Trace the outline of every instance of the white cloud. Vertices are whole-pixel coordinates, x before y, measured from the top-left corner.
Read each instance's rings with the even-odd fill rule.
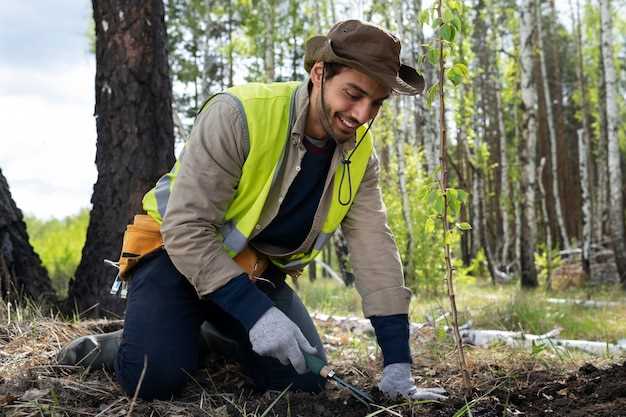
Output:
[[[92,59],[73,66],[69,71],[57,72],[41,72],[37,69],[14,71],[6,68],[0,68],[0,122],[2,133],[0,140],[0,167],[9,183],[12,195],[18,206],[26,213],[31,213],[41,217],[63,217],[90,205],[91,191],[97,176],[95,165],[96,136],[95,121],[92,114],[94,102],[93,93],[95,63]]]

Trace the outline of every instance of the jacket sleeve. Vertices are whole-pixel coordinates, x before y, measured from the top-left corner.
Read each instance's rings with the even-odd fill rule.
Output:
[[[180,168],[170,196],[161,228],[166,250],[175,266],[192,284],[200,296],[213,292],[244,272],[230,257],[223,247],[221,234],[219,230],[224,221],[224,215],[234,195],[248,150],[247,139],[244,126],[245,120],[234,98],[226,95],[218,95],[208,104],[206,109],[198,116],[190,137],[180,158]]]
[[[350,259],[355,275],[355,284],[363,302],[363,312],[366,317],[402,314],[407,314],[412,291],[405,287],[401,262],[396,244],[387,222],[386,209],[383,202],[379,182],[379,164],[375,153],[373,153],[351,208],[342,223],[342,230],[347,240],[350,254]]]

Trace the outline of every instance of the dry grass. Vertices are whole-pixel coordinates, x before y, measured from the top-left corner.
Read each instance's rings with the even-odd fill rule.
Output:
[[[453,400],[444,405],[405,403],[380,405],[369,410],[352,400],[348,393],[331,385],[319,397],[306,394],[271,392],[263,394],[253,393],[237,365],[217,360],[193,376],[193,380],[181,395],[171,401],[135,402],[126,397],[114,381],[114,377],[101,369],[87,373],[83,368],[55,366],[54,356],[61,346],[80,335],[115,330],[121,322],[99,321],[68,322],[44,313],[34,306],[18,307],[0,304],[0,377],[0,412],[12,417],[33,416],[116,416],[135,415],[158,416],[336,416],[363,416],[381,409],[380,415],[396,415],[435,416],[452,415],[466,404],[461,389],[462,385],[453,343],[443,330],[443,323],[436,328],[424,327],[412,341],[415,380],[419,386],[442,386],[449,390]],[[616,358],[599,358],[579,353],[556,354],[549,349],[533,352],[512,349],[497,344],[489,349],[469,348],[466,355],[475,391],[472,408],[490,407],[497,391],[500,396],[524,387],[537,375],[548,375],[556,380],[585,363],[591,362],[600,367],[614,362]],[[348,333],[327,322],[318,322],[332,365],[345,380],[375,394],[375,383],[381,375],[380,353],[372,335]]]

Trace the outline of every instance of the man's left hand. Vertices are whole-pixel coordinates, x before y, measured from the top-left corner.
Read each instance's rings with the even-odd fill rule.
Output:
[[[447,392],[442,388],[417,388],[411,375],[410,363],[395,363],[386,366],[383,371],[383,376],[378,386],[379,390],[384,393],[387,398],[394,399],[401,397],[413,400],[432,400],[439,401],[448,399]]]

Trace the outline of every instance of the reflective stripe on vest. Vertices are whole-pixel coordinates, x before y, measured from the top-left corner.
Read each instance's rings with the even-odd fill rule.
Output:
[[[230,88],[224,92],[234,96],[245,114],[246,126],[250,147],[234,197],[225,214],[225,224],[220,230],[224,240],[224,245],[230,256],[234,256],[245,248],[259,220],[267,198],[281,166],[287,141],[291,131],[294,116],[295,92],[299,83],[285,83],[261,84],[254,83]],[[277,265],[285,269],[299,269],[316,257],[340,224],[350,208],[339,203],[339,185],[345,166],[341,163],[336,171],[333,182],[332,200],[325,220],[320,233],[310,251],[272,260]],[[165,214],[170,193],[181,163],[177,161],[171,172],[159,179],[156,186],[146,194],[143,200],[144,210],[160,224]],[[351,182],[355,195],[362,180],[373,149],[373,141],[369,132],[351,158],[350,167]],[[357,129],[357,139],[366,131],[366,126],[362,126]],[[345,178],[343,194],[347,184]]]

